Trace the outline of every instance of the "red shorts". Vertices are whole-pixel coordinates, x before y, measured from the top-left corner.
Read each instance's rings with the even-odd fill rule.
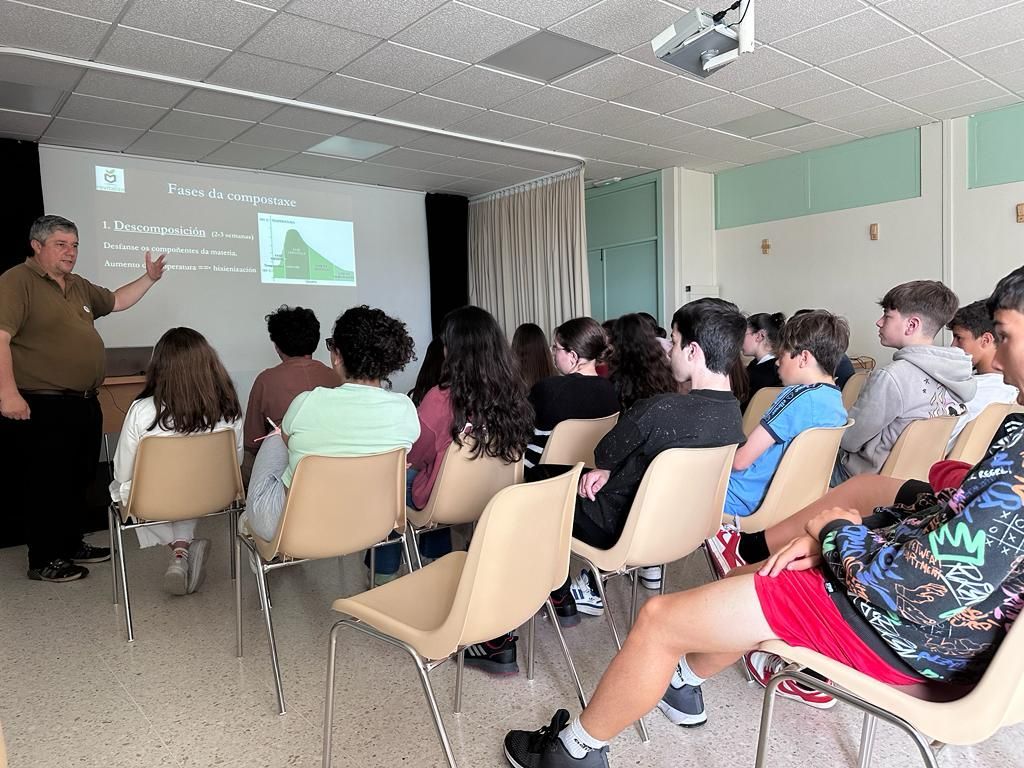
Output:
[[[776,577],[755,576],[755,586],[763,614],[776,636],[791,646],[807,648],[853,668],[881,682],[891,685],[908,685],[920,683],[921,679],[893,667],[867,646],[843,618],[826,589],[824,575],[816,568],[803,571],[784,571]]]

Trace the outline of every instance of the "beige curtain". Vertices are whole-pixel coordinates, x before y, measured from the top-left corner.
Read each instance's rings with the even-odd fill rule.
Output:
[[[590,314],[584,205],[584,184],[582,167],[472,201],[469,208],[470,301],[492,312],[510,338],[518,325],[525,322],[536,322],[548,335],[554,327],[571,318]]]

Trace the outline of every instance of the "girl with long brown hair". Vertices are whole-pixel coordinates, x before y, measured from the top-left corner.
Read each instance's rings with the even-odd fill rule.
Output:
[[[114,479],[110,487],[111,496],[123,504],[128,501],[137,450],[142,439],[151,435],[171,437],[227,429],[234,430],[239,463],[242,457],[242,412],[235,388],[219,357],[203,335],[191,328],[177,327],[167,331],[156,344],[147,372],[144,388],[127,412],[114,457]],[[185,520],[137,529],[140,546],[144,548],[160,544],[170,546],[171,560],[164,577],[165,586],[173,594],[184,595],[196,591],[205,577],[205,563],[209,553],[209,540],[193,538],[197,520]]]

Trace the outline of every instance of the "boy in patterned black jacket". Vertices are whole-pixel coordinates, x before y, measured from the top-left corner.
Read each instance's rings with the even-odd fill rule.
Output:
[[[795,538],[760,567],[693,590],[650,599],[645,605],[624,646],[605,673],[587,709],[574,721],[560,709],[549,725],[535,732],[510,731],[503,742],[509,764],[523,768],[595,768],[608,765],[607,742],[655,705],[674,723],[691,726],[707,721],[700,684],[764,641],[779,638],[790,644],[810,648],[890,685],[909,685],[926,679],[962,682],[977,681],[1019,613],[1024,599],[1024,415],[1007,416],[982,462],[970,471],[960,489],[919,496],[913,508],[880,508],[865,516],[856,509],[828,508],[807,523],[804,535]],[[995,323],[998,346],[995,363],[1008,382],[1019,387],[1024,380],[1024,266],[1001,280],[987,303]]]

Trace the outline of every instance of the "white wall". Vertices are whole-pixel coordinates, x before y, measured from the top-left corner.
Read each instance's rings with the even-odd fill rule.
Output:
[[[699,294],[700,288],[715,285],[715,233],[712,213],[714,204],[714,175],[677,167],[663,170],[663,239],[665,274],[664,287],[664,306],[666,316],[662,322],[667,329],[676,309],[688,300],[686,286],[692,286]]]
[[[1024,262],[1024,225],[1015,223],[1015,205],[1024,201],[1024,182],[971,190],[967,188],[966,118],[923,126],[921,130],[922,193],[920,198],[713,231],[714,279],[723,297],[738,303],[745,312],[782,311],[788,314],[802,307],[826,307],[847,317],[851,326],[850,355],[867,354],[886,362],[892,355],[878,344],[874,323],[881,313],[876,302],[891,286],[913,279],[942,279],[956,291],[963,304],[988,295],[998,279]],[[713,229],[714,199],[688,193],[697,183],[666,171],[666,181],[674,180],[676,211],[665,213],[678,221],[685,215],[691,232]],[[677,238],[676,264],[692,264],[696,275],[706,272],[706,243],[689,241]],[[869,225],[879,224],[880,240],[869,240]],[[771,242],[769,255],[761,255],[762,238]],[[939,339],[948,344],[947,331]],[[678,282],[680,271],[670,276]]]

